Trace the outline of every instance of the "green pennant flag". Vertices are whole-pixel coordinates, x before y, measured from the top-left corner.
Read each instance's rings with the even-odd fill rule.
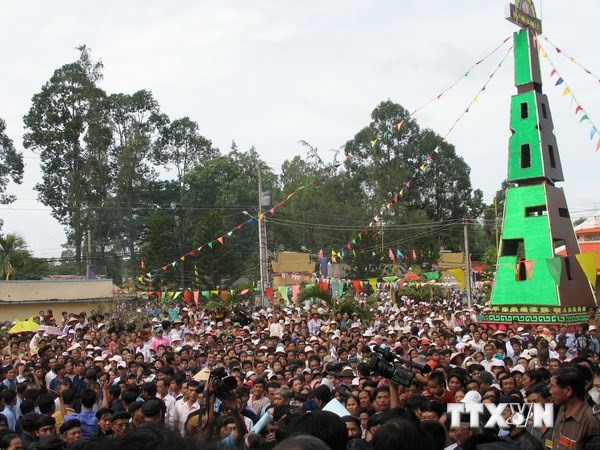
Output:
[[[439,277],[439,272],[435,271],[431,272],[425,272],[424,274],[426,277],[428,281],[437,280]]]
[[[399,279],[398,278],[397,276],[388,276],[386,277],[382,277],[383,280],[388,283],[391,283]]]
[[[176,291],[178,292],[175,292],[173,296],[173,300],[177,299],[182,293],[181,291]]]
[[[547,257],[546,262],[549,271],[557,286],[560,286],[562,269],[562,258],[558,257],[548,258]]]
[[[202,291],[202,296],[208,298],[210,298],[210,292],[208,291]]]
[[[207,244],[212,250],[213,246],[213,242],[210,242]]]
[[[306,288],[313,288],[315,285],[316,284],[306,284]]]
[[[282,286],[278,287],[278,290],[283,299],[285,300],[286,304],[289,303],[288,292],[288,287],[286,286]]]

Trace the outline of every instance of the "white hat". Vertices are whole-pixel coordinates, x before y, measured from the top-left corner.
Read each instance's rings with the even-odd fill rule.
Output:
[[[458,403],[462,403],[469,404],[481,403],[482,399],[482,398],[479,392],[475,391],[470,391],[465,394],[464,398]]]
[[[504,361],[496,358],[494,358],[491,362],[490,366],[493,367],[505,367],[505,365]]]
[[[597,329],[598,328],[594,325],[591,325],[588,330],[589,331],[596,331]]]
[[[109,357],[109,361],[113,361],[120,362],[122,361],[122,357],[119,355],[115,355],[110,358]]]
[[[127,363],[126,365],[125,361],[121,361],[117,363],[117,368],[125,368],[127,367]]]
[[[525,368],[520,364],[516,365],[515,365],[511,371],[511,373],[514,372],[519,372],[523,374],[525,373]]]

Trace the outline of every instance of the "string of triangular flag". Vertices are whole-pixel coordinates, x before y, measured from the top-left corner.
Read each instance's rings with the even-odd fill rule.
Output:
[[[384,213],[390,210],[394,203],[398,203],[403,195],[405,190],[409,189],[418,175],[428,170],[433,161],[432,155],[428,155],[419,167],[414,170],[411,177],[405,182],[403,187],[397,192],[393,193],[392,197],[384,204],[371,220],[368,226],[361,231],[350,241],[345,244],[339,251],[331,249],[331,260],[336,263],[338,258],[344,260],[346,250],[352,250],[354,253],[354,247],[364,234],[369,232],[369,229],[374,229]],[[467,107],[454,122],[432,153],[438,154],[440,145],[447,141],[448,137],[462,119],[469,111],[473,104],[479,102],[480,97],[503,64],[506,59],[514,47],[510,47],[493,71],[484,84],[478,91],[474,98],[470,101]],[[399,249],[394,256],[393,250],[389,249],[388,254],[389,258],[394,261],[396,256],[399,259],[405,257]],[[371,147],[374,148],[381,140],[378,136],[375,140],[371,141]],[[403,120],[398,125],[398,130],[402,128]],[[385,138],[391,131],[387,130],[384,135]],[[416,259],[415,251],[413,250],[414,259]]]
[[[466,108],[455,120],[453,124],[443,138],[441,143],[445,142],[450,134],[455,128],[465,115],[469,113],[470,109],[475,103],[479,103],[481,94],[486,90],[488,85],[502,66],[504,62],[513,49],[513,46],[510,47],[497,66],[488,78],[484,84],[478,91]],[[438,153],[435,150],[434,153]]]
[[[589,135],[591,141],[597,139],[595,147],[596,151],[600,150],[600,135],[597,127],[589,115],[573,92],[572,89],[563,76],[559,72],[556,66],[550,58],[547,52],[538,41],[538,44],[542,55],[548,62],[552,68],[550,75],[551,78],[556,78],[554,85],[562,89],[562,97],[570,96],[571,100],[571,105],[575,107],[575,115],[582,114],[578,121],[582,124],[586,121],[591,127]]]
[[[599,77],[592,72],[587,68],[578,62],[574,57],[567,53],[563,50],[550,41],[547,36],[543,36],[543,37],[548,43],[554,47],[555,51],[563,56],[579,67],[595,79],[600,83],[600,77]]]
[[[189,258],[196,257],[199,251],[212,249],[217,245],[224,245],[225,241],[235,233],[241,230],[246,226],[256,223],[255,218],[251,218],[241,223],[227,232],[211,241],[201,245],[186,253],[170,263],[158,268],[157,267],[144,275],[151,280],[153,276],[170,269],[176,267],[179,262],[182,262]],[[332,173],[341,164],[338,162],[334,162],[333,168],[325,172],[319,177],[314,179],[310,182],[298,188],[275,206],[257,216],[258,221],[263,220],[269,215],[275,215],[276,210],[286,205],[287,202],[304,189],[316,185],[325,178],[329,177]],[[137,279],[143,282],[145,278],[142,276]]]
[[[435,101],[441,99],[445,93],[452,89],[459,83],[463,80],[468,77],[471,72],[474,69],[486,60],[493,55],[505,45],[511,38],[511,35],[503,40],[500,44],[482,58],[475,62],[468,70],[455,80],[448,86],[436,95],[434,96],[422,105],[411,112],[408,116],[407,120],[410,119],[417,113]],[[398,129],[402,127],[400,125]]]

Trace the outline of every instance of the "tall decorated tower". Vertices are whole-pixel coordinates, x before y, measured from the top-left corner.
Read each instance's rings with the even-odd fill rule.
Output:
[[[508,181],[514,186],[507,188],[501,240],[498,251],[497,270],[491,298],[492,311],[485,320],[493,323],[576,324],[587,320],[587,306],[595,305],[595,297],[577,256],[580,252],[563,190],[555,185],[564,179],[548,98],[543,94],[536,34],[541,33],[541,21],[537,18],[532,0],[519,0],[509,6],[507,19],[523,28],[514,34],[515,85],[518,93],[512,97],[510,116],[511,136],[509,140]],[[555,256],[555,248],[564,245],[566,249],[566,256]]]

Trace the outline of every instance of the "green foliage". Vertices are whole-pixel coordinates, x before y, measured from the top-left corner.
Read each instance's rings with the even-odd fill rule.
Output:
[[[37,280],[48,275],[48,263],[38,258],[34,258],[29,251],[25,240],[17,234],[9,233],[0,237],[0,269],[2,280]]]
[[[414,283],[410,283],[398,291],[399,296],[405,295],[411,298],[419,301],[430,302],[440,300],[445,297],[445,291],[441,286],[436,284]]]
[[[22,181],[24,166],[22,153],[18,153],[14,146],[13,141],[6,135],[6,124],[4,120],[0,118],[0,204],[7,204],[11,203],[15,200],[15,196],[6,193],[6,187],[11,180],[19,185]]]
[[[431,130],[423,130],[401,105],[388,101],[380,103],[372,112],[370,122],[343,145],[344,163],[325,164],[316,148],[302,141],[307,156],[294,156],[284,162],[279,178],[253,147],[243,152],[233,143],[229,153],[223,153],[201,134],[200,126],[188,117],[172,120],[163,113],[152,93],[142,88],[132,94],[104,92],[101,88],[103,62],[92,60],[89,49],[82,46],[77,61],[61,66],[33,97],[31,107],[24,119],[26,130],[24,146],[41,154],[42,181],[36,186],[40,200],[52,210],[53,216],[66,226],[74,265],[65,263],[49,270],[82,273],[82,259],[87,256],[86,235],[91,237],[92,265],[107,267],[107,274],[117,280],[140,276],[140,257],[144,257],[148,272],[175,261],[177,266],[152,277],[154,286],[189,287],[208,289],[228,286],[240,277],[258,278],[258,234],[256,225],[246,225],[228,237],[226,233],[252,216],[256,216],[258,198],[257,177],[260,166],[264,190],[272,192],[272,205],[286,205],[266,214],[268,248],[317,253],[320,249],[340,251],[350,241],[352,248],[344,248],[344,263],[351,265],[350,277],[362,279],[394,273],[397,269],[388,258],[388,249],[400,249],[410,257],[414,248],[419,257],[395,262],[426,267],[437,260],[440,248],[458,251],[462,244],[462,217],[477,218],[484,212],[486,218],[481,225],[473,225],[472,254],[482,254],[493,239],[488,207],[484,211],[480,192],[471,188],[469,167],[452,146]],[[9,178],[18,183],[22,176],[22,159],[4,133],[4,122],[0,121],[0,202],[12,200],[4,192]],[[197,256],[181,261],[179,257],[211,241],[214,248],[197,252]],[[372,227],[368,224],[395,195],[399,201],[393,202]],[[202,277],[200,284],[196,281],[195,268]],[[298,189],[318,179],[316,183],[304,189]],[[215,241],[223,235],[224,245]]]

